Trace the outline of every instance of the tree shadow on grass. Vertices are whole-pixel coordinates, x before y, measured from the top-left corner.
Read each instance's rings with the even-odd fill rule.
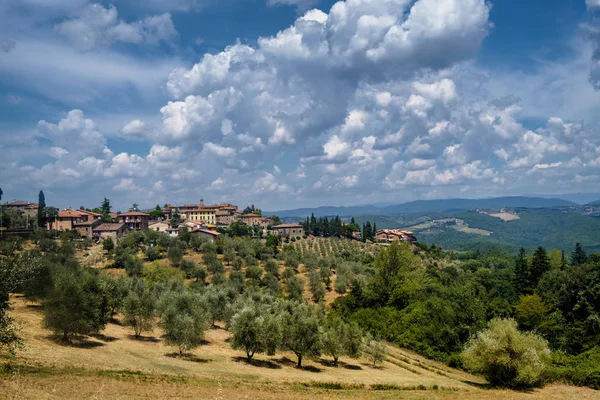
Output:
[[[109,343],[111,342],[118,341],[119,339],[119,338],[108,336],[101,334],[92,334],[94,335],[90,335],[90,336],[103,342]]]
[[[172,352],[174,353],[168,353],[164,355],[171,358],[180,359],[186,361],[198,363],[207,363],[211,361],[212,360],[201,358],[193,354],[185,353],[182,356],[181,354],[177,352]]]
[[[248,362],[247,358],[242,356],[235,356],[237,357],[232,357],[232,361],[237,362],[244,363],[248,365],[261,368],[274,369],[280,369],[283,368],[279,365],[271,361],[267,360],[260,360],[254,359],[250,362]]]
[[[159,343],[161,340],[158,338],[151,336],[141,336],[137,337],[133,334],[131,334],[126,337],[131,340],[141,342],[155,343]]]
[[[85,336],[77,336],[73,338],[69,341],[65,341],[63,335],[49,335],[46,337],[58,345],[65,347],[68,347],[84,349],[91,349],[99,347],[105,346],[105,344],[100,342],[88,340]]]
[[[514,390],[512,391],[529,394],[534,392],[535,388],[511,388],[507,387],[495,386],[489,383],[482,383],[465,380],[461,380],[462,383],[484,390],[507,389]]]
[[[44,308],[43,305],[39,304],[28,304],[27,303],[26,308],[30,309],[41,310]]]
[[[343,361],[339,361],[337,367],[335,364],[333,360],[321,359],[317,361],[322,365],[326,367],[337,368],[342,368],[352,370],[360,370],[364,369],[361,366],[357,365],[349,364]]]

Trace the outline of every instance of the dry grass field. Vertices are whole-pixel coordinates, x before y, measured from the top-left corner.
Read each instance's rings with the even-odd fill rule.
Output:
[[[4,367],[0,375],[0,399],[92,399],[161,398],[240,399],[335,399],[339,398],[358,399],[560,399],[566,398],[587,400],[600,398],[600,393],[589,389],[555,385],[527,393],[485,389],[484,382],[479,378],[425,359],[413,353],[389,346],[389,360],[375,369],[365,360],[344,360],[339,367],[331,366],[327,357],[306,362],[303,370],[294,368],[295,358],[292,354],[280,353],[273,357],[258,355],[252,366],[241,359],[242,353],[231,350],[227,342],[229,334],[223,329],[209,330],[205,344],[183,359],[176,356],[174,349],[165,345],[160,338],[160,331],[156,330],[151,337],[135,340],[128,329],[116,323],[109,324],[101,336],[80,340],[69,346],[57,342],[50,332],[41,327],[42,313],[39,304],[26,302],[18,296],[12,298],[13,308],[12,314],[20,324],[26,347],[15,360],[0,359],[0,364],[11,364],[12,368]]]

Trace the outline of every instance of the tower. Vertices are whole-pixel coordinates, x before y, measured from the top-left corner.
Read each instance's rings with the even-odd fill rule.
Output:
[[[201,197],[200,202],[200,207],[204,207],[204,199],[205,198]]]

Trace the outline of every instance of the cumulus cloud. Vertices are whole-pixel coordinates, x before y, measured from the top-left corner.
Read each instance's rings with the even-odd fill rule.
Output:
[[[588,9],[591,10],[597,9],[600,8],[600,0],[586,0],[585,2]]]
[[[106,8],[100,4],[91,4],[86,7],[75,17],[56,25],[56,31],[67,38],[75,48],[81,51],[88,51],[109,46],[114,43],[119,42],[137,44],[156,44],[162,41],[169,41],[178,36],[169,13],[146,17],[141,20],[129,23],[119,19],[117,9],[112,5]]]
[[[457,0],[445,2],[430,0],[349,0],[336,3],[328,13],[318,10],[307,11],[288,28],[271,36],[259,38],[254,45],[233,42],[221,52],[204,55],[189,68],[176,68],[165,74],[170,99],[156,115],[129,116],[107,132],[147,140],[148,144],[127,152],[114,152],[97,124],[77,109],[51,122],[39,121],[36,135],[44,138],[35,150],[54,157],[54,162],[34,167],[6,151],[15,168],[0,173],[2,181],[15,181],[16,171],[37,187],[85,184],[88,180],[113,189],[123,198],[155,196],[166,202],[176,199],[197,201],[199,190],[206,190],[219,199],[266,204],[261,206],[301,205],[307,202],[359,202],[466,195],[473,196],[529,192],[535,183],[541,191],[551,191],[556,184],[578,189],[593,182],[600,166],[600,137],[581,122],[552,111],[533,118],[524,101],[507,93],[489,95],[489,83],[470,62],[489,31],[489,6],[482,0]],[[125,22],[114,16],[107,29]],[[18,46],[8,57],[29,45]],[[582,80],[592,93],[584,72]],[[107,46],[104,35],[97,43]],[[110,8],[102,8],[110,20]],[[25,145],[9,144],[21,150]]]

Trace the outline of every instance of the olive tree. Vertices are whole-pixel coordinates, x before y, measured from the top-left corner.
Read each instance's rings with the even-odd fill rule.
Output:
[[[230,329],[232,335],[230,343],[233,349],[239,349],[245,351],[248,362],[252,362],[252,357],[257,353],[266,353],[269,355],[274,355],[281,342],[282,337],[281,326],[278,316],[271,314],[267,308],[254,305],[247,305],[232,317]]]
[[[203,300],[200,295],[184,291],[179,292],[171,292],[163,296],[160,307],[160,313],[161,317],[159,325],[164,331],[164,338],[167,344],[177,347],[180,355],[199,346],[203,341],[205,331],[210,327],[210,315]]]
[[[325,324],[322,337],[323,343],[323,348],[324,352],[332,356],[336,367],[341,356],[348,356],[352,358],[356,358],[360,357],[362,351],[361,347],[363,342],[363,334],[356,323],[347,323],[338,318],[330,320]]]
[[[322,351],[321,328],[323,318],[321,310],[315,306],[305,303],[293,302],[289,304],[288,310],[284,312],[282,317],[283,321],[282,325],[283,333],[282,348],[292,352],[297,356],[297,368],[302,368],[302,360],[306,357],[316,357],[320,355]]]
[[[152,331],[154,324],[154,317],[156,302],[154,295],[147,286],[144,280],[140,279],[132,279],[130,283],[129,292],[124,301],[123,306],[123,312],[125,319],[125,324],[133,329],[135,337],[138,339],[143,331]]]
[[[387,348],[385,344],[381,339],[375,339],[369,334],[366,339],[363,343],[362,351],[369,359],[373,363],[373,367],[376,367],[377,363],[380,363],[386,360],[387,356]]]
[[[469,340],[462,355],[465,365],[474,372],[483,374],[492,385],[516,388],[526,388],[541,384],[543,373],[550,361],[551,355],[547,341],[533,332],[522,332],[518,330],[516,321],[512,319],[502,319],[496,318],[489,322],[487,329],[480,332]]]
[[[50,329],[63,336],[63,341],[70,342],[74,335],[88,335],[103,330],[108,320],[110,311],[107,306],[105,295],[97,277],[89,271],[69,271],[65,270],[60,272],[54,277],[53,288],[44,303],[44,324],[46,328]]]

